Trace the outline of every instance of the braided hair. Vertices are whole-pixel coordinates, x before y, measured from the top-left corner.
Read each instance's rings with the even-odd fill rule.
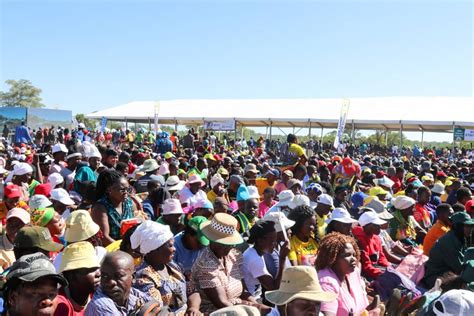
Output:
[[[314,216],[315,214],[314,210],[310,208],[311,207],[305,205],[301,205],[291,210],[288,216],[288,219],[295,221],[295,223],[291,229],[292,230],[292,234],[295,235],[299,233],[304,224],[306,220]]]
[[[116,183],[120,179],[124,177],[121,173],[115,170],[109,170],[111,169],[101,172],[97,180],[96,189],[96,201],[104,197],[106,194],[108,188]]]
[[[361,260],[360,259],[360,252],[358,247],[355,241],[352,237],[336,232],[332,232],[325,236],[322,240],[319,246],[318,253],[315,264],[318,271],[326,268],[330,267],[335,264],[337,260],[339,255],[344,249],[346,244],[351,244],[355,251],[357,261]]]

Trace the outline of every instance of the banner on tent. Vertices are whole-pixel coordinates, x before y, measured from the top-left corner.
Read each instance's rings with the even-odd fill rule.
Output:
[[[342,105],[338,124],[337,133],[334,142],[334,147],[336,150],[339,146],[341,142],[344,131],[344,130],[349,109],[349,105],[350,101],[347,99],[345,99]]]
[[[204,129],[206,130],[219,131],[233,131],[235,128],[235,120],[228,120],[224,121],[204,121]]]
[[[106,128],[107,124],[107,119],[106,117],[102,117],[101,122],[101,131],[104,132]]]
[[[464,140],[467,141],[474,141],[474,130],[470,129],[466,129],[464,132]]]

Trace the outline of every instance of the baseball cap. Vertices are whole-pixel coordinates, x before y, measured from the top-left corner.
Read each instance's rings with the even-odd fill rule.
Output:
[[[50,174],[48,177],[48,183],[50,183],[52,188],[54,188],[58,185],[64,182],[64,178],[58,173],[57,172]]]
[[[359,221],[360,226],[364,227],[365,226],[369,224],[382,225],[386,223],[386,221],[380,219],[376,212],[369,211],[367,212],[365,212],[360,216]]]
[[[47,251],[56,252],[60,251],[63,247],[63,245],[53,241],[50,233],[48,229],[44,227],[36,226],[28,226],[20,229],[17,234],[14,241],[14,247],[22,249],[23,248],[30,248],[37,247]]]
[[[40,253],[33,253],[21,257],[13,263],[6,277],[7,281],[7,285],[12,279],[19,279],[26,282],[33,282],[42,277],[48,276],[52,277],[62,285],[67,287],[68,283],[67,280],[62,276],[56,273],[54,266],[44,254]]]
[[[50,196],[52,188],[51,183],[42,183],[44,184],[40,184],[35,187],[34,192],[35,196],[37,194],[42,195],[48,197]]]
[[[89,242],[85,241],[81,241],[69,245],[63,250],[62,255],[61,263],[59,269],[60,274],[61,272],[85,268],[87,269],[92,268],[99,268],[100,264],[96,254],[94,246]]]
[[[7,198],[16,198],[21,196],[21,192],[19,186],[14,184],[10,184],[4,187],[4,196]]]
[[[295,185],[299,185],[302,189],[303,186],[302,181],[301,181],[297,179],[293,178],[289,180],[287,184],[287,188],[290,189],[294,187]]]
[[[9,210],[6,217],[7,221],[11,218],[15,218],[14,217],[19,219],[26,225],[30,223],[30,213],[25,210],[21,208],[14,208],[10,210]]]
[[[265,173],[264,177],[267,177],[272,175],[277,178],[281,177],[280,176],[280,173],[278,169],[271,169],[269,170]]]
[[[331,213],[330,217],[326,221],[327,224],[331,223],[332,221],[336,221],[348,224],[350,224],[348,223],[354,224],[358,221],[352,218],[347,210],[343,208],[335,208]]]
[[[58,201],[63,204],[69,206],[74,205],[75,203],[70,197],[67,191],[61,188],[59,188],[51,191],[51,200],[55,200]]]
[[[200,225],[205,222],[207,222],[207,218],[203,216],[196,216],[192,218],[187,222],[187,226],[189,227],[197,233],[197,238],[200,244],[204,246],[208,246],[209,244],[209,239],[207,239],[201,231],[200,229]]]
[[[438,316],[465,315],[474,315],[474,292],[466,290],[462,290],[454,289],[456,290],[451,290],[443,294],[434,302],[433,309],[434,314]]]
[[[474,219],[473,219],[465,212],[457,212],[452,215],[451,215],[450,219],[453,224],[456,223],[461,223],[467,225],[474,225]]]
[[[317,203],[319,203],[323,204],[328,205],[334,208],[333,202],[333,198],[329,195],[324,193],[317,197]]]
[[[467,201],[465,205],[465,208],[466,212],[470,213],[474,213],[474,199],[470,199],[472,200]]]
[[[59,152],[69,153],[68,152],[68,150],[64,144],[58,143],[56,144],[52,147],[52,152],[53,154]]]
[[[44,195],[39,194],[35,194],[30,198],[29,203],[30,210],[33,211],[36,209],[46,208],[52,205],[52,202]]]

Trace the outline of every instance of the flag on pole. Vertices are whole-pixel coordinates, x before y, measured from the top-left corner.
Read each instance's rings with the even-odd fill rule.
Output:
[[[339,146],[341,142],[344,131],[345,126],[348,113],[349,109],[350,100],[348,99],[344,99],[341,109],[340,116],[338,124],[337,133],[334,142],[334,147],[336,150]]]

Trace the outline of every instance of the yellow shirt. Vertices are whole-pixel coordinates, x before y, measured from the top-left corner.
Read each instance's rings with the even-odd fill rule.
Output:
[[[297,260],[298,265],[309,265],[314,266],[318,248],[318,243],[313,239],[311,237],[307,243],[302,241],[295,235],[290,238],[290,251],[288,256],[289,260],[294,261],[292,260]]]
[[[326,220],[328,219],[328,215],[325,215],[321,217],[317,214],[316,213],[317,228],[317,232],[319,240],[326,235],[326,229],[327,225]]]
[[[289,151],[297,154],[299,158],[300,157],[303,156],[305,153],[304,149],[299,145],[294,143],[292,143],[289,147]]]
[[[207,194],[207,199],[212,203],[214,203],[216,198],[217,198],[217,194],[213,191],[215,190],[210,190]]]

